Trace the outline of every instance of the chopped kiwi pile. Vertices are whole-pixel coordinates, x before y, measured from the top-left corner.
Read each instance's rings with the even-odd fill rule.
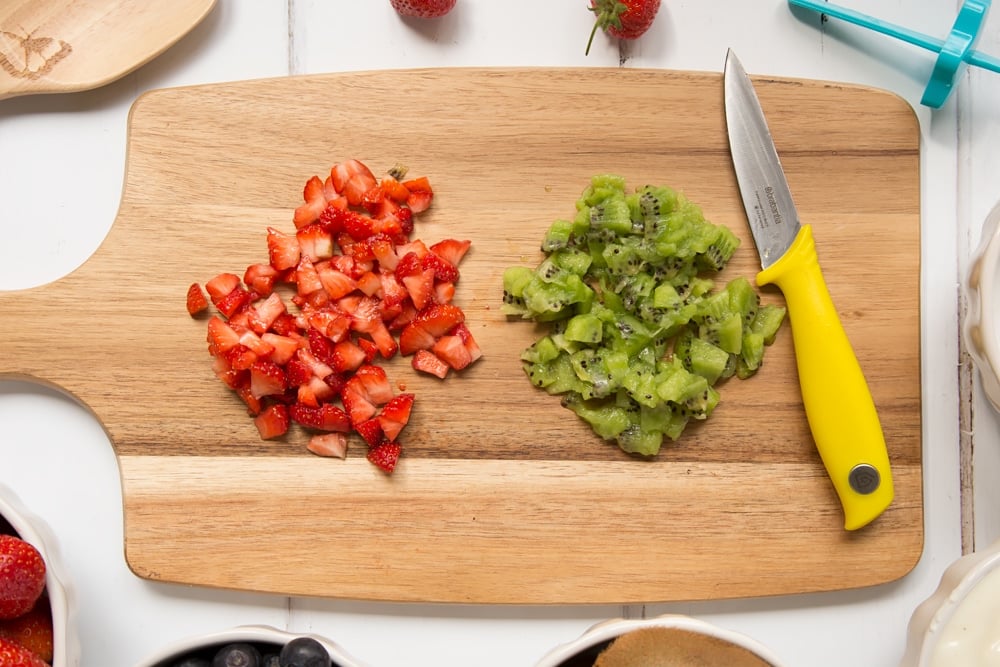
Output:
[[[782,306],[763,304],[747,279],[739,276],[717,291],[710,275],[724,269],[740,242],[727,227],[706,222],[701,209],[672,188],[649,186],[627,193],[624,179],[614,175],[595,175],[576,203],[575,218],[553,222],[541,243],[545,257],[537,267],[511,266],[503,274],[503,313],[548,324],[548,332],[521,354],[525,373],[535,386],[562,397],[562,404],[588,423],[600,437],[615,441],[626,452],[649,456],[657,454],[665,437],[676,442],[691,419],[708,419],[719,400],[718,383],[728,377],[748,378],[762,365],[765,346],[771,344],[786,314]]]

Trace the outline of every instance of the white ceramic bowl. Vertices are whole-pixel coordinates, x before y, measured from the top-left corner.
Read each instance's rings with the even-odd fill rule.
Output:
[[[46,523],[28,510],[12,490],[0,483],[0,514],[13,528],[21,539],[31,544],[39,551],[46,563],[46,589],[49,597],[53,619],[53,667],[77,667],[80,663],[80,648],[76,630],[74,596],[69,577],[58,551],[58,544],[54,534]]]
[[[1000,661],[1000,556],[1000,539],[988,547],[957,559],[945,571],[936,590],[914,610],[908,626],[906,647],[901,667],[927,667],[941,665],[993,665]],[[963,643],[980,656],[989,655],[989,659],[958,661],[955,652],[958,643]],[[934,662],[935,653],[939,653],[938,662]],[[983,612],[992,608],[992,614]]]
[[[984,392],[995,407],[1000,411],[1000,306],[1000,221],[1000,202],[991,211],[984,222],[979,245],[973,254],[968,274],[964,284],[967,310],[963,326],[963,335],[967,347],[981,378]]]
[[[669,614],[646,619],[613,619],[599,623],[589,628],[578,638],[555,648],[544,656],[534,667],[559,667],[563,665],[582,665],[579,658],[583,655],[595,655],[598,649],[621,635],[644,628],[667,628],[686,631],[706,638],[706,647],[718,640],[745,649],[773,667],[783,667],[781,662],[765,647],[753,639],[739,633],[716,626],[705,621],[682,615]]]
[[[193,651],[211,647],[221,647],[226,644],[237,642],[266,643],[282,645],[297,637],[307,636],[317,640],[326,648],[332,658],[333,664],[339,667],[368,667],[366,664],[351,656],[333,641],[317,635],[306,633],[293,633],[262,625],[246,625],[222,631],[192,637],[173,643],[141,661],[136,667],[157,667],[169,665],[171,660],[178,659]]]

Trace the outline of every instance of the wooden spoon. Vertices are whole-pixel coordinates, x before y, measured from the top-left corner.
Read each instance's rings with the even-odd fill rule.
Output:
[[[126,0],[5,0],[0,6],[0,100],[19,95],[81,91],[99,87],[119,78],[149,61],[172,45],[201,21],[215,5],[215,0],[172,0],[168,2],[137,2]]]

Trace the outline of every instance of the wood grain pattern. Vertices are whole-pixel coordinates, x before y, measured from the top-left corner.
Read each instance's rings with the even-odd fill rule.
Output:
[[[212,586],[359,599],[504,603],[644,602],[779,594],[867,586],[897,579],[914,567],[923,545],[919,299],[919,134],[915,117],[903,100],[879,91],[821,82],[755,79],[803,221],[812,223],[829,289],[868,378],[883,424],[895,476],[896,500],[883,516],[858,533],[843,532],[840,507],[814,447],[802,409],[790,335],[781,333],[754,379],[726,383],[717,412],[651,461],[631,460],[526,381],[517,357],[538,333],[532,325],[500,316],[501,271],[512,263],[535,264],[541,235],[553,219],[567,216],[592,173],[619,172],[633,184],[671,184],[702,205],[708,218],[732,227],[744,244],[720,279],[756,273],[758,265],[738,194],[725,135],[721,75],[620,69],[447,69],[335,74],[155,91],[138,99],[131,113],[125,184],[119,214],[104,243],[89,261],[65,278],[39,288],[0,294],[0,376],[28,378],[60,387],[89,407],[105,427],[121,463],[127,563],[142,578]],[[387,363],[388,373],[419,396],[400,464],[392,478],[378,474],[355,444],[347,461],[321,459],[306,452],[302,436],[262,443],[239,401],[211,373],[203,322],[184,312],[186,286],[266,258],[265,226],[288,229],[305,179],[348,157],[359,157],[378,171],[401,161],[436,184],[436,199],[417,233],[429,242],[450,236],[472,239],[456,298],[486,354],[479,363],[445,382],[415,375],[404,358]],[[764,290],[763,299],[781,302],[781,292]]]
[[[70,92],[92,89],[110,82],[141,66],[171,46],[202,20],[215,5],[215,0],[172,0],[168,2],[134,2],[122,0],[6,0],[0,6],[0,99],[28,94]]]

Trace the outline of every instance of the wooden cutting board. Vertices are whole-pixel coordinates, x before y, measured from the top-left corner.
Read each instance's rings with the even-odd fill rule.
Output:
[[[803,220],[812,223],[827,281],[879,408],[895,475],[896,499],[887,512],[861,532],[844,532],[841,509],[815,450],[802,409],[789,330],[782,330],[757,377],[725,383],[717,413],[649,461],[631,458],[595,436],[555,399],[530,386],[517,357],[539,332],[529,323],[506,321],[499,311],[503,268],[537,262],[540,238],[552,219],[572,215],[575,200],[593,173],[618,172],[632,184],[670,184],[701,204],[708,219],[731,226],[744,243],[719,281],[758,270],[727,149],[720,74],[610,69],[449,69],[332,74],[155,91],[140,97],[130,115],[127,166],[120,210],[108,237],[90,260],[63,279],[38,288],[0,294],[0,376],[37,380],[63,389],[89,407],[105,427],[121,466],[126,561],[144,579],[220,587],[357,599],[483,603],[624,603],[769,595],[867,586],[897,579],[912,569],[922,552],[920,336],[919,130],[907,103],[885,92],[828,83],[757,78],[756,83]],[[266,259],[265,226],[288,229],[306,179],[351,156],[380,171],[400,162],[432,179],[437,195],[417,234],[428,242],[451,236],[473,240],[456,296],[486,357],[445,382],[417,375],[403,358],[387,364],[388,373],[418,395],[400,464],[390,477],[366,462],[358,440],[346,461],[310,455],[299,432],[285,442],[262,442],[238,399],[213,376],[205,343],[205,320],[189,318],[183,306],[188,285]],[[766,290],[764,301],[781,302],[781,292]]]

